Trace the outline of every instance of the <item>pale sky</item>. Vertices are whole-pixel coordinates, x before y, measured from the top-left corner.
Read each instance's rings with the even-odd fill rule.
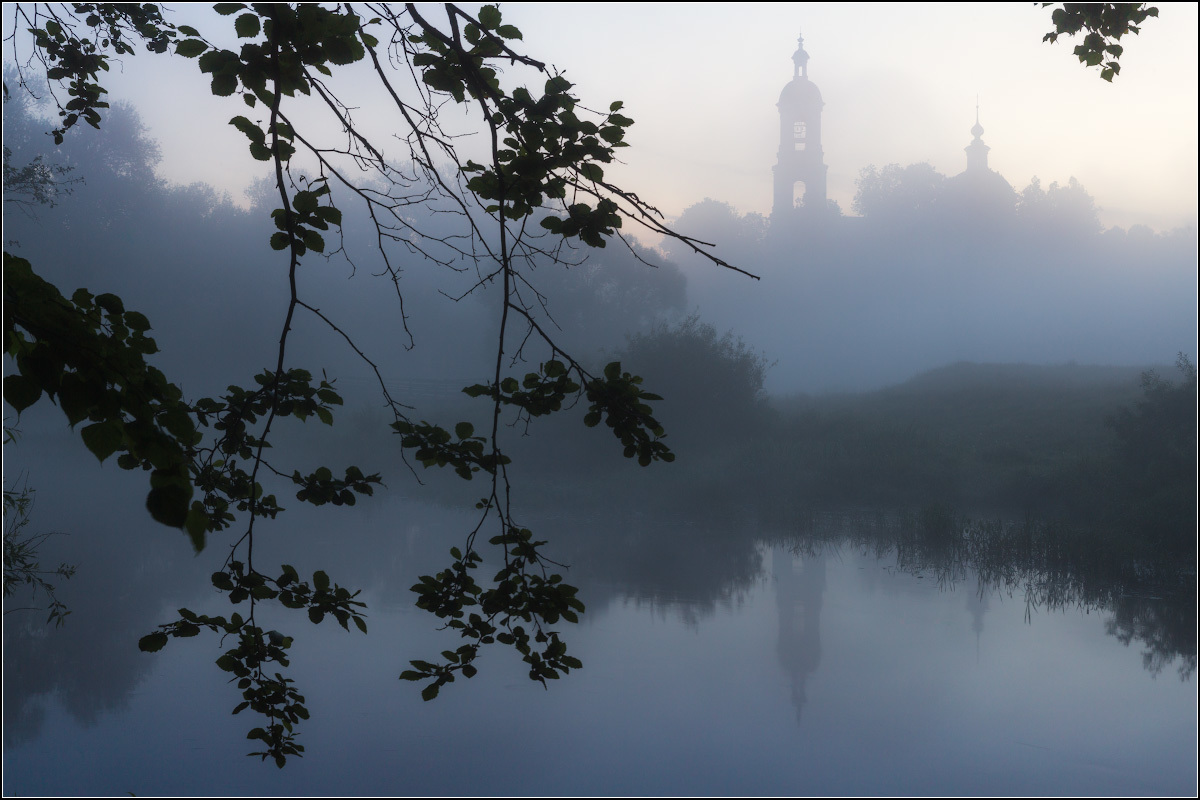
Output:
[[[706,197],[724,200],[743,212],[770,212],[772,167],[778,143],[777,97],[792,75],[791,57],[801,31],[810,57],[809,73],[825,100],[822,135],[831,196],[849,214],[857,176],[867,164],[928,162],[948,176],[963,171],[977,97],[991,165],[1020,191],[1035,174],[1046,185],[1076,177],[1097,201],[1105,225],[1145,224],[1159,230],[1195,225],[1197,213],[1197,5],[1160,3],[1161,17],[1147,21],[1141,34],[1124,39],[1123,71],[1110,85],[1072,56],[1073,41],[1041,42],[1050,25],[1049,12],[1029,4],[799,4],[766,5],[503,4],[504,19],[524,31],[526,52],[563,70],[584,104],[598,109],[619,98],[634,121],[622,168],[608,173],[673,216]],[[125,60],[124,73],[106,76],[112,100],[132,99],[163,150],[162,175],[176,182],[208,181],[238,197],[262,167],[245,155],[245,138],[225,123],[246,109],[237,98],[211,98],[193,60],[142,55]],[[218,33],[233,24],[202,7],[178,9],[211,39],[232,45]],[[353,95],[368,118],[372,94]]]

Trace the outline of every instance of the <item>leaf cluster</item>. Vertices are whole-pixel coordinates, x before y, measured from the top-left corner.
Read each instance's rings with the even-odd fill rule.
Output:
[[[455,560],[451,566],[433,576],[422,576],[412,589],[418,596],[417,606],[448,620],[447,627],[458,631],[469,642],[452,651],[443,651],[440,665],[417,659],[399,676],[403,681],[433,680],[421,690],[425,701],[436,697],[441,686],[454,681],[456,672],[469,679],[478,671],[473,663],[481,647],[495,642],[516,648],[529,668],[529,677],[544,684],[582,666],[582,662],[566,653],[566,646],[556,632],[543,629],[563,619],[574,624],[585,607],[576,596],[577,588],[565,583],[559,574],[543,575],[539,569],[543,560],[538,549],[546,541],[535,541],[529,529],[506,525],[503,533],[491,538],[488,543],[505,547],[506,563],[493,578],[494,585],[483,590],[470,573],[482,563],[478,553],[470,549],[465,554],[456,547],[450,551]]]
[[[401,447],[415,449],[415,457],[426,468],[434,466],[443,467],[448,465],[454,468],[455,473],[466,480],[471,480],[474,473],[481,471],[494,475],[498,467],[508,464],[512,460],[496,451],[485,453],[486,438],[474,436],[474,426],[468,422],[460,422],[455,427],[455,441],[448,430],[424,421],[415,424],[405,419],[391,423],[394,432],[401,435]]]
[[[1120,71],[1119,59],[1125,50],[1118,42],[1127,33],[1138,34],[1142,23],[1149,17],[1158,17],[1158,8],[1144,3],[1065,3],[1052,12],[1051,19],[1056,28],[1043,36],[1043,40],[1054,44],[1060,34],[1073,35],[1086,31],[1082,43],[1076,46],[1073,52],[1086,67],[1101,66],[1101,78],[1110,82]],[[1044,8],[1055,4],[1042,3]]]
[[[500,404],[515,406],[530,417],[542,416],[559,411],[567,397],[579,393],[580,385],[573,380],[566,365],[554,358],[541,364],[538,371],[527,373],[520,383],[515,377],[505,377],[499,383],[477,384],[464,388],[463,392],[471,397],[485,396]]]
[[[348,631],[351,620],[362,633],[367,633],[367,626],[361,610],[366,605],[354,598],[359,594],[332,583],[323,571],[314,572],[311,582],[301,581],[295,568],[285,564],[279,577],[271,578],[232,560],[224,569],[213,574],[211,583],[236,605],[251,600],[252,608],[249,619],[236,612],[228,617],[196,614],[185,608],[178,609],[179,619],[142,638],[138,648],[145,652],[158,652],[173,638],[191,638],[205,629],[236,638],[236,646],[224,652],[215,662],[219,668],[234,675],[244,699],[233,709],[234,716],[247,709],[266,717],[267,725],[251,729],[246,738],[262,740],[266,749],[248,754],[272,759],[282,769],[288,756],[301,756],[304,748],[295,741],[294,725],[310,717],[303,698],[294,687],[294,681],[278,672],[268,673],[269,665],[290,666],[287,652],[294,639],[274,630],[264,632],[254,621],[253,600],[279,599],[286,608],[306,609],[312,623],[320,623],[326,615],[331,615]]]
[[[487,589],[479,585],[472,573],[483,561],[469,543],[466,552],[452,548],[453,565],[433,576],[425,575],[411,588],[418,596],[417,605],[443,619],[470,643],[442,653],[442,663],[417,661],[399,677],[414,681],[430,680],[421,693],[429,701],[460,672],[468,678],[475,674],[474,660],[482,646],[497,643],[516,648],[529,668],[529,678],[544,683],[583,665],[566,652],[566,644],[548,626],[563,620],[576,623],[585,606],[576,597],[577,590],[556,574],[546,574],[545,559],[539,548],[547,543],[501,512],[501,531],[488,542],[503,549],[504,563]],[[603,419],[625,446],[625,456],[637,458],[644,467],[654,460],[673,461],[675,456],[660,439],[666,434],[647,403],[662,398],[641,389],[642,378],[622,371],[618,361],[607,365],[602,376],[591,376],[577,364],[552,359],[541,364],[538,371],[527,373],[522,381],[510,376],[489,384],[476,384],[462,390],[471,397],[489,397],[496,407],[514,406],[528,418],[558,412],[570,395],[586,394],[591,405],[584,421],[591,428]],[[455,428],[460,441],[454,443],[446,430],[427,424],[398,423],[392,426],[404,435],[402,446],[418,448],[416,455],[426,466],[451,464],[466,479],[481,468],[493,474],[493,494],[476,504],[486,514],[504,505],[496,493],[496,467],[509,461],[493,448],[493,462],[484,462],[484,438],[472,438],[473,426],[464,422]],[[582,385],[571,376],[577,372]]]
[[[221,399],[201,398],[189,409],[201,428],[212,427],[220,436],[212,445],[190,450],[192,482],[202,492],[202,500],[193,502],[187,512],[185,526],[197,550],[204,546],[204,533],[226,529],[234,520],[233,509],[273,518],[282,510],[274,495],[265,495],[263,486],[252,473],[263,448],[270,447],[265,435],[254,431],[260,420],[291,416],[303,422],[314,416],[329,426],[333,424],[332,406],[344,402],[328,380],[322,380],[314,387],[312,373],[294,367],[279,374],[266,370],[254,377],[259,388],[252,390],[230,385]],[[328,468],[323,467],[303,478],[298,470],[289,477],[301,488],[296,499],[316,505],[327,503],[354,504],[354,492],[371,495],[373,485],[381,482],[379,474],[366,475],[356,466],[346,468],[345,479],[334,479]],[[118,463],[127,469],[139,465],[132,460]]]
[[[80,432],[85,445],[102,462],[115,453],[123,453],[118,463],[127,468],[139,464],[153,472],[146,507],[157,521],[175,527],[183,527],[192,493],[189,452],[202,438],[178,387],[167,381],[162,372],[146,363],[145,357],[158,351],[155,341],[146,334],[151,324],[142,313],[127,310],[118,296],[77,290],[69,301],[53,286],[35,274],[29,262],[6,252],[4,256],[4,325],[7,354],[15,360],[18,373],[4,378],[5,399],[18,413],[35,403],[44,394],[59,405],[72,427],[87,420]]]
[[[623,222],[615,201],[598,195],[596,183],[607,189],[602,165],[614,161],[614,148],[627,146],[625,135],[633,120],[619,113],[624,104],[616,101],[598,122],[580,118],[578,100],[571,92],[574,85],[560,74],[549,76],[537,98],[524,86],[505,93],[489,60],[506,58],[544,68],[541,64],[516,55],[504,42],[523,38],[518,28],[503,24],[498,6],[485,5],[474,20],[457,8],[450,14],[468,20],[460,34],[456,25],[449,36],[424,22],[414,11],[422,30],[407,37],[412,65],[422,70],[421,80],[431,89],[448,94],[458,103],[477,102],[493,134],[492,164],[486,165],[469,160],[462,170],[468,177],[467,188],[485,203],[485,210],[504,219],[523,220],[544,206],[548,200],[562,202],[568,215],[565,220],[553,214],[542,219],[541,226],[564,238],[577,237],[590,246],[601,248]],[[597,205],[570,201],[569,195],[580,190],[599,199]]]
[[[371,496],[373,492],[373,484],[382,483],[378,473],[366,477],[357,466],[346,467],[344,479],[333,478],[331,470],[326,467],[321,467],[307,476],[301,476],[299,471],[293,472],[292,481],[303,488],[297,493],[297,499],[317,506],[329,503],[336,506],[356,504],[355,493]]]
[[[51,132],[56,144],[62,144],[65,133],[81,118],[94,128],[99,128],[101,109],[110,107],[102,98],[106,91],[97,82],[100,72],[109,70],[110,51],[117,56],[134,53],[133,39],[141,39],[149,52],[163,53],[177,36],[175,27],[165,21],[157,4],[97,4],[75,3],[71,19],[61,17],[51,8],[46,9],[44,21],[35,9],[33,20],[26,17],[38,56],[45,66],[48,80],[66,82],[69,99],[65,104],[58,102],[61,125]],[[81,35],[76,32],[77,23],[90,29],[90,35]]]
[[[558,74],[545,82],[543,94],[536,99],[525,87],[493,98],[496,107],[492,119],[494,127],[503,133],[502,146],[495,149],[493,166],[487,167],[470,160],[462,171],[471,176],[466,187],[483,200],[498,201],[485,209],[515,220],[526,218],[552,200],[564,203],[566,218],[551,214],[541,219],[540,226],[563,238],[577,237],[589,246],[604,248],[607,237],[623,225],[616,202],[606,197],[599,198],[595,207],[586,202],[567,202],[570,195],[586,184],[604,184],[603,165],[615,160],[614,148],[626,146],[625,131],[634,121],[618,113],[622,102],[611,103],[610,112],[597,123],[576,115],[578,100],[569,92],[574,85]]]
[[[5,398],[19,413],[45,395],[59,404],[71,425],[91,420],[80,432],[85,445],[102,461],[119,452],[119,467],[152,471],[147,505],[156,521],[186,529],[197,552],[204,547],[206,532],[224,529],[234,520],[233,509],[272,519],[281,509],[256,478],[257,460],[267,443],[265,429],[273,417],[317,418],[328,425],[333,423],[332,406],[343,402],[331,383],[300,369],[259,373],[253,391],[232,385],[221,399],[203,398],[190,407],[182,400],[182,392],[144,359],[157,351],[146,316],[130,310],[114,295],[78,290],[68,302],[54,287],[35,274],[27,261],[5,253],[5,330],[8,355],[16,361],[17,373],[5,378]],[[261,667],[270,661],[288,665],[279,642],[263,649],[261,631],[235,614],[232,618],[199,618],[181,609],[181,619],[140,640],[141,650],[160,650],[169,636],[192,637],[203,627],[239,635],[239,646],[227,652],[217,664],[237,675],[247,706],[269,717],[269,726],[250,732],[268,746],[260,755],[280,763],[304,749],[294,741],[292,725],[308,715],[289,678],[267,676]],[[346,629],[350,621],[366,632],[357,593],[335,585],[319,570],[309,585],[286,564],[280,577],[272,580],[236,560],[212,577],[214,585],[237,603],[256,601],[277,600],[287,608],[304,609],[315,624],[330,614]],[[380,478],[351,465],[339,480],[324,466],[305,477],[295,470],[290,479],[300,487],[296,499],[314,504],[354,504],[356,494],[371,495]],[[6,528],[6,595],[19,577],[44,589],[51,598],[50,619],[60,623],[67,613],[33,560],[39,540],[19,539]],[[6,492],[6,510],[23,512],[27,506]],[[201,446],[206,427],[220,435],[210,446]],[[63,565],[56,573],[69,578],[74,569]],[[203,500],[192,501],[193,487],[200,490]]]
[[[560,360],[552,359],[540,365],[538,372],[528,372],[520,383],[513,377],[506,377],[498,383],[472,385],[462,390],[470,397],[485,396],[502,405],[514,406],[529,417],[548,415],[561,410],[568,396],[585,394],[591,406],[583,419],[586,426],[595,427],[603,420],[625,447],[624,455],[629,458],[637,457],[643,467],[655,460],[674,461],[674,455],[662,440],[666,432],[653,415],[653,409],[647,402],[662,400],[661,396],[641,389],[642,378],[621,370],[620,362],[609,362],[601,376],[592,376],[574,363],[570,368]],[[572,371],[576,371],[583,386],[572,377]]]
[[[332,205],[319,205],[319,198],[331,193],[324,177],[312,182],[319,184],[315,189],[299,191],[291,197],[292,209],[277,209],[272,212],[272,217],[278,230],[270,239],[271,247],[276,250],[294,248],[297,257],[302,256],[309,250],[319,253],[325,252],[324,238],[316,231],[329,229],[330,224],[341,225],[341,211]],[[256,146],[252,142],[251,151]]]
[[[655,460],[673,462],[676,456],[661,439],[666,435],[663,426],[652,416],[653,410],[645,401],[656,401],[662,398],[641,388],[643,378],[621,370],[620,362],[612,362],[605,366],[603,377],[590,379],[585,385],[587,399],[591,405],[584,419],[585,426],[594,427],[603,419],[624,446],[624,456],[628,458],[637,457],[640,466],[646,466]]]
[[[408,43],[425,51],[413,54],[411,64],[422,70],[422,81],[432,89],[449,94],[460,104],[469,96],[475,99],[488,98],[502,94],[495,69],[487,65],[487,61],[504,55],[507,49],[503,40],[523,39],[522,34],[516,27],[502,24],[498,6],[486,5],[481,8],[477,19],[468,19],[460,37],[456,29],[451,37],[426,24],[421,32],[408,36]],[[463,44],[464,37],[469,47]]]
[[[361,60],[365,53],[360,34],[369,42],[376,43],[373,37],[360,31],[361,19],[351,11],[331,10],[316,4],[234,3],[217,3],[213,9],[222,16],[238,15],[233,23],[238,38],[255,40],[243,44],[238,53],[211,45],[192,28],[180,27],[190,38],[179,41],[175,52],[183,57],[197,58],[200,71],[211,76],[211,92],[217,96],[231,96],[241,87],[244,103],[253,108],[259,101],[271,108],[276,91],[292,98],[296,93],[311,94],[309,67],[325,75],[332,74],[327,64],[344,65]]]

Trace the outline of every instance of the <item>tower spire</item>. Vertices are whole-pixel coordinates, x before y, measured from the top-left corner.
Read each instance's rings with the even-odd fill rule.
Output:
[[[802,77],[807,78],[807,64],[809,57],[803,46],[803,37],[800,33],[797,40],[797,49],[792,58],[795,65],[794,77]]]
[[[976,111],[976,120],[974,125],[971,129],[973,139],[965,149],[967,156],[967,172],[985,172],[990,171],[987,161],[987,154],[990,149],[981,139],[984,130],[979,121],[979,102],[977,94]]]

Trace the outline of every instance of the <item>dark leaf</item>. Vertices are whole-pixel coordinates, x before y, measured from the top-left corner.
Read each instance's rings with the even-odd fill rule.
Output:
[[[4,395],[6,402],[19,412],[32,405],[38,400],[42,393],[42,389],[34,380],[18,375],[11,375],[4,378]]]
[[[168,637],[166,633],[156,632],[143,637],[139,641],[138,645],[140,650],[144,652],[156,652],[162,649],[168,641]]]
[[[203,41],[193,39],[186,39],[178,43],[176,47],[176,54],[190,58],[198,56],[209,48]]]
[[[235,21],[235,31],[240,38],[254,38],[260,33],[260,21],[257,15],[250,13],[246,13],[239,15]]]
[[[147,496],[146,505],[151,515],[156,521],[171,527],[182,528],[187,520],[188,510],[192,492],[190,487],[178,485],[168,485],[152,489]]]
[[[106,421],[92,424],[83,428],[80,433],[85,444],[92,453],[102,462],[120,447],[124,439],[122,425],[119,421]]]
[[[501,24],[501,14],[497,6],[493,5],[485,5],[480,9],[478,18],[481,26],[485,29],[495,29]]]

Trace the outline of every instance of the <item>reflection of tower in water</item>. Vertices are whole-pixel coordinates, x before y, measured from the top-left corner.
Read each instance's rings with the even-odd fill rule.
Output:
[[[772,553],[772,569],[776,590],[779,626],[779,636],[777,650],[781,666],[790,679],[792,700],[799,723],[806,698],[806,681],[816,670],[820,661],[819,619],[826,576],[825,554],[799,556],[777,547]]]
[[[989,608],[991,591],[977,575],[977,584],[974,592],[967,592],[967,609],[972,617],[972,628],[976,636],[977,650],[977,665],[980,659],[980,642],[984,615]]]

